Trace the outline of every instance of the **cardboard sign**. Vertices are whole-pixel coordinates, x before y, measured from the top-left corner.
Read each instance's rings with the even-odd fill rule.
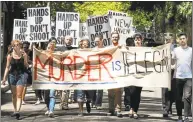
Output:
[[[132,23],[133,19],[132,17],[116,16],[113,16],[109,17],[109,19],[111,28],[111,32],[116,31],[119,33],[120,37],[119,44],[126,44],[126,39],[132,35],[133,34],[133,30]]]
[[[29,8],[27,9],[27,13],[28,27],[27,32],[29,36],[28,35],[27,41],[32,42],[46,42],[50,39],[51,35],[50,22],[50,8],[48,7],[42,7],[38,8]]]
[[[111,45],[110,35],[111,35],[110,25],[108,16],[106,15],[104,16],[100,16],[92,17],[86,20],[88,21],[86,23],[87,25],[89,38],[91,42],[90,43],[91,48],[95,47],[95,41],[94,41],[96,36],[99,35],[101,35],[103,38],[103,43],[104,47]]]
[[[79,13],[67,12],[57,12],[56,15],[56,30],[57,46],[65,45],[64,44],[64,43],[61,39],[66,36],[70,36],[74,39],[73,40],[72,46],[74,47],[78,47],[79,30]]]
[[[14,19],[13,34],[12,40],[16,40],[25,41],[27,40],[28,33],[27,35],[28,21],[27,20],[21,19]]]
[[[79,33],[80,38],[84,37],[88,37],[88,34],[87,27],[86,23],[80,23],[80,35]]]

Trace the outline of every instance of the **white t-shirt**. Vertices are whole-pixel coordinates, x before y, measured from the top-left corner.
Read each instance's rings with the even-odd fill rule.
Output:
[[[184,49],[180,46],[181,47],[178,47],[174,49],[172,58],[176,59],[176,65],[174,74],[174,78],[183,79],[188,78],[192,78],[191,61],[192,63],[192,48],[190,47],[188,47]]]

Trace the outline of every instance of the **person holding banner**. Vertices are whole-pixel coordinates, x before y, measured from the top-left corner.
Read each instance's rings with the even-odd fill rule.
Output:
[[[37,101],[36,100],[35,105],[39,105],[40,103],[44,101],[43,94],[43,90],[35,90],[35,94]],[[33,48],[41,49],[41,43],[40,42],[38,43],[32,43],[31,48],[32,46],[32,51],[33,53]],[[33,55],[32,54],[32,56],[33,56]],[[32,57],[32,59],[33,59],[33,58]]]
[[[124,93],[125,91],[124,99],[125,111],[130,111],[130,105],[131,107],[130,98],[130,93],[131,95],[130,90],[129,88],[131,87],[124,87]],[[134,39],[129,37],[129,38],[126,39],[126,46],[134,46],[135,44],[134,43]]]
[[[68,110],[68,102],[70,91],[68,90],[62,90],[64,91],[60,91],[60,101],[61,101],[59,106],[61,110]],[[75,48],[73,47],[72,46],[73,38],[70,36],[66,36],[62,38],[61,39],[61,40],[64,44],[64,46],[57,47],[57,49],[55,50],[59,51],[63,51],[63,52],[67,50],[71,50]]]
[[[128,88],[130,92],[130,109],[129,114],[128,112],[130,118],[138,119],[138,114],[137,114],[140,102],[141,96],[142,87],[133,86],[129,86]],[[136,35],[135,33],[134,40],[135,47],[141,47],[142,45],[142,40],[143,38],[141,34],[139,33],[137,33]]]
[[[47,112],[46,110],[45,115],[48,115],[50,117],[54,117],[54,113],[53,113],[55,105],[55,100],[56,102],[55,97],[55,89],[52,89],[48,90],[44,90],[44,95],[45,103],[47,107]],[[55,49],[56,41],[57,40],[51,39],[50,39],[47,47],[47,51],[48,51],[50,56],[51,56]],[[58,64],[60,64],[60,61],[56,59],[52,59]]]
[[[176,83],[174,77],[173,79],[174,69],[172,69],[171,72],[171,90],[170,90],[167,88],[162,88],[162,99],[163,113],[163,117],[168,117],[168,114],[172,114],[172,103],[175,102],[175,96],[176,90],[175,92]],[[165,36],[165,44],[171,43],[171,51],[172,53],[175,47],[176,49],[177,44],[176,46],[175,42],[172,41],[172,37],[171,36],[167,36],[166,38]]]
[[[111,116],[115,114],[117,117],[122,117],[121,111],[122,95],[122,89],[120,88],[116,88],[118,89],[109,89],[108,91],[109,107],[109,113],[106,115]],[[119,38],[120,40],[119,33],[115,31],[111,33],[111,38],[113,46],[119,46]]]
[[[92,90],[77,90],[77,100],[79,107],[79,112],[78,116],[83,116],[83,110],[84,98],[86,94],[86,101],[87,99],[86,104],[87,112],[89,113],[91,112],[91,108],[90,106],[91,100],[93,96],[94,91]],[[88,48],[90,47],[89,43],[90,44],[88,39],[86,38],[82,38],[84,39],[81,39],[79,43],[79,47],[82,49]]]
[[[91,106],[95,105],[96,107],[96,109],[101,110],[102,108],[101,109],[102,105],[103,94],[103,90],[94,90],[93,100],[91,101],[93,101],[93,105]],[[95,37],[96,48],[103,48],[104,47],[103,44],[103,37],[99,35]]]
[[[182,114],[183,104],[182,99],[184,102],[184,122],[189,122],[189,118],[188,118],[191,112],[192,96],[192,71],[191,67],[192,59],[192,48],[187,45],[187,43],[188,39],[186,34],[184,33],[180,33],[178,36],[179,40],[179,44],[180,46],[174,49],[172,57],[175,61],[175,65],[174,78],[176,78],[176,106],[178,118],[178,122],[183,122],[182,118]]]
[[[13,40],[11,43],[12,49],[13,49],[11,53],[7,55],[7,62],[5,71],[4,76],[2,82],[2,83],[4,86],[8,75],[8,82],[11,87],[12,96],[12,100],[14,109],[14,113],[12,115],[14,118],[15,116],[17,120],[18,119],[20,118],[20,112],[19,114],[21,107],[22,99],[22,95],[24,87],[26,83],[25,82],[24,75],[25,69],[29,67],[26,53],[22,50],[22,42],[18,40]]]

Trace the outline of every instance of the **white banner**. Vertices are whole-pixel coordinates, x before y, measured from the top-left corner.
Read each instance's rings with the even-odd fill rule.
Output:
[[[61,41],[61,37],[62,38],[68,35],[72,37],[73,39],[73,41],[72,46],[74,47],[78,47],[79,30],[79,13],[67,12],[56,12],[56,30],[57,46],[65,45],[63,44],[65,43]]]
[[[27,15],[28,25],[27,34],[29,35],[27,39],[27,41],[32,42],[46,42],[50,39],[51,35],[50,20],[50,8],[48,7],[40,7],[38,8],[27,8]]]
[[[170,88],[171,78],[171,61],[170,44],[165,44],[154,48],[148,47],[128,47],[128,49],[124,46],[120,47],[108,47],[100,49],[96,48],[92,49],[83,49],[73,50],[62,52],[55,52],[51,55],[46,51],[34,49],[33,56],[33,63],[34,61],[33,70],[33,89],[55,89],[59,90],[78,89],[92,90],[97,89],[108,89],[125,87],[133,85],[133,86],[148,87],[161,87]]]
[[[94,43],[95,38],[97,35],[101,35],[103,38],[103,44],[105,47],[111,45],[111,39],[110,41],[111,34],[109,19],[107,15],[103,16],[98,16],[87,19],[87,23],[86,23],[87,25],[89,38],[91,42],[90,43],[91,48],[95,47],[95,41]]]
[[[110,10],[108,12],[109,17],[110,16],[127,16],[127,13],[119,12],[114,11]]]
[[[125,44],[126,42],[126,40],[127,38],[132,36],[133,34],[133,26],[132,28],[133,19],[132,17],[116,16],[113,16],[109,17],[109,18],[111,30],[111,32],[116,31],[119,33],[120,37],[119,44]]]
[[[27,22],[29,21],[22,19],[14,19],[13,34],[12,40],[16,40],[25,41],[27,40],[28,33],[27,35],[27,26],[28,28]]]

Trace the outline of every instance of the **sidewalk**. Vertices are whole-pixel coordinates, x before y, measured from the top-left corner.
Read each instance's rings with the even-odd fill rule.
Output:
[[[138,120],[132,119],[128,117],[128,112],[124,110],[124,105],[122,101],[122,105],[123,107],[122,109],[123,118],[118,118],[114,116],[106,116],[106,115],[108,111],[108,102],[107,91],[104,91],[103,105],[103,109],[101,110],[97,110],[93,107],[90,114],[87,114],[86,111],[85,104],[84,107],[84,112],[86,113],[84,117],[78,117],[78,104],[76,103],[69,104],[69,110],[59,110],[59,96],[56,97],[56,104],[54,114],[55,112],[55,118],[50,118],[44,115],[45,111],[46,113],[46,108],[44,103],[43,103],[39,105],[34,105],[35,101],[36,101],[34,91],[30,88],[29,87],[25,98],[27,103],[26,105],[22,105],[21,112],[21,116],[22,120],[19,121],[24,122],[92,122],[144,122],[176,122],[177,118],[175,109],[175,105],[173,105],[173,116],[172,116],[167,119],[162,117],[162,111],[161,100],[160,98],[156,98],[150,95],[150,97],[149,98],[149,94],[159,94],[160,91],[150,91],[146,90],[142,92],[141,104],[140,105],[139,109],[139,113],[138,113],[140,117]],[[13,110],[13,106],[11,100],[11,95],[10,90],[4,94],[2,94],[2,103],[3,103],[1,107],[1,121],[4,122],[13,122],[17,121],[15,119],[10,117],[10,114],[11,116]],[[123,101],[123,96],[122,99]]]

